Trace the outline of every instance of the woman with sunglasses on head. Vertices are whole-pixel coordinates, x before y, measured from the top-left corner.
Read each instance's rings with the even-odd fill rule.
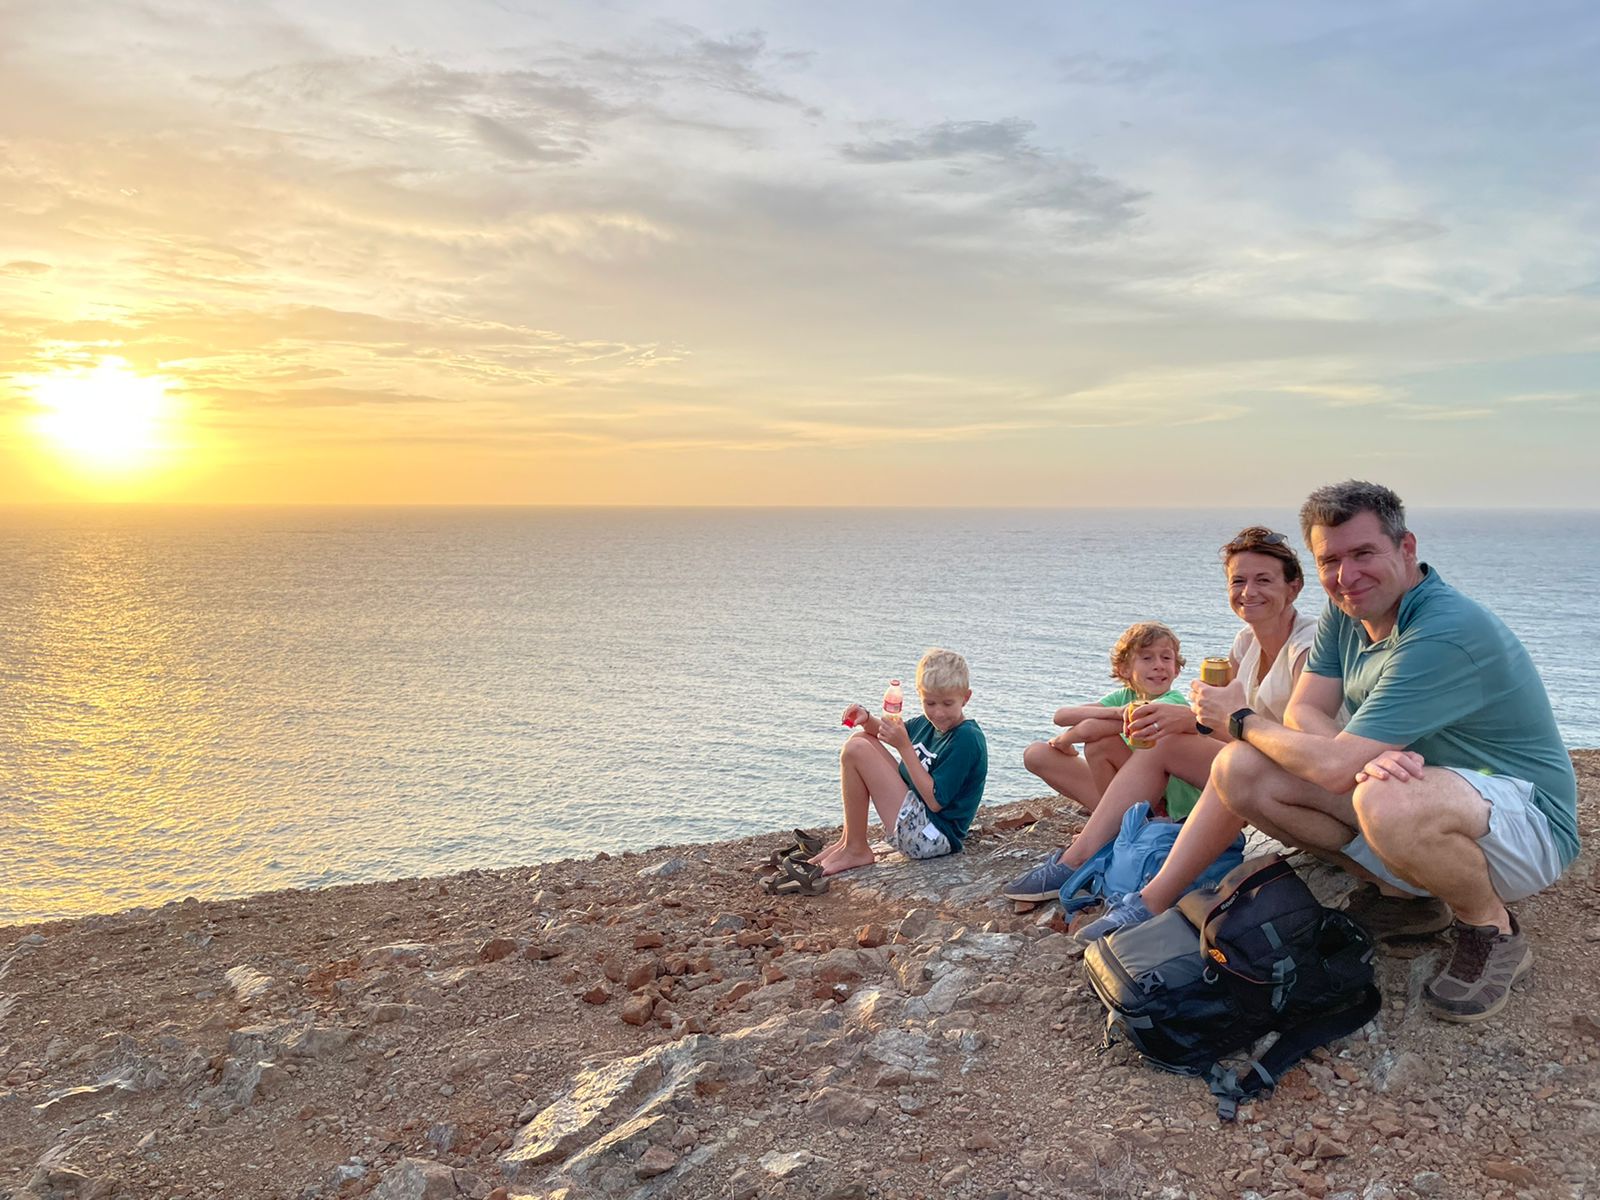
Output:
[[[1298,612],[1293,604],[1305,584],[1301,563],[1285,536],[1259,525],[1243,530],[1219,550],[1227,572],[1229,605],[1245,623],[1228,654],[1236,678],[1244,685],[1247,706],[1280,719],[1309,653],[1317,621]],[[1071,874],[1117,835],[1123,816],[1136,803],[1161,797],[1174,778],[1205,789],[1213,759],[1230,737],[1225,729],[1200,734],[1192,709],[1171,703],[1144,705],[1129,725],[1128,734],[1155,744],[1132,755],[1111,780],[1081,832],[1067,848],[1052,852],[1041,864],[1009,885],[1002,894],[1009,899],[1034,902],[1052,899]],[[1197,878],[1211,863],[1199,863],[1190,878]],[[1226,809],[1213,802],[1205,811],[1217,809],[1232,820]],[[1171,812],[1171,816],[1184,820],[1189,812]]]
[[[1230,605],[1246,624],[1230,652],[1235,682],[1243,688],[1246,708],[1274,713],[1273,720],[1281,722],[1290,696],[1306,662],[1315,633],[1316,621],[1297,612],[1293,603],[1305,583],[1298,557],[1283,535],[1259,526],[1245,529],[1221,549],[1227,572]],[[1212,862],[1208,847],[1226,826],[1230,837],[1244,830],[1245,824],[1221,803],[1208,781],[1186,825],[1157,875],[1140,891],[1114,901],[1103,916],[1072,934],[1082,944],[1144,920],[1175,903]],[[1204,738],[1176,737],[1174,743],[1207,742],[1207,764],[1231,737],[1223,728]],[[1192,698],[1211,685],[1198,682],[1190,686]]]

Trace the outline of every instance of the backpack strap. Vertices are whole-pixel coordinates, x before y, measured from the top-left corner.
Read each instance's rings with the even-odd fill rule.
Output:
[[[1237,1070],[1214,1064],[1207,1076],[1208,1087],[1218,1099],[1218,1119],[1229,1121],[1235,1119],[1239,1104],[1271,1090],[1285,1073],[1315,1048],[1355,1032],[1377,1016],[1382,1006],[1382,996],[1376,985],[1369,984],[1355,1003],[1344,1009],[1318,1016],[1283,1030],[1268,1051],[1258,1060],[1252,1060],[1242,1080]]]

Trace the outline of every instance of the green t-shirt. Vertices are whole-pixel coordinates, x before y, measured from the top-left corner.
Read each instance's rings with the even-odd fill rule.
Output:
[[[969,718],[945,733],[939,733],[925,716],[915,716],[906,721],[906,729],[918,758],[933,779],[935,799],[940,806],[938,811],[929,810],[930,820],[958,851],[981,802],[987,774],[987,741],[976,722]],[[908,788],[914,791],[908,771],[902,763],[900,773]]]
[[[1175,820],[1184,820],[1193,809],[1201,793],[1200,789],[1185,781],[1171,775],[1164,793],[1168,815]],[[1121,708],[1140,698],[1132,688],[1124,687],[1102,697],[1099,703],[1106,706]],[[1163,695],[1140,703],[1168,703],[1181,705],[1188,708],[1188,697],[1174,690]]]
[[[1424,564],[1422,580],[1403,595],[1393,631],[1381,640],[1371,642],[1363,625],[1330,604],[1322,615],[1306,670],[1341,681],[1345,705],[1352,715],[1345,729],[1352,734],[1414,751],[1430,765],[1504,775],[1532,784],[1532,800],[1548,819],[1564,863],[1570,864],[1579,850],[1574,767],[1559,733],[1544,685],[1520,640],[1492,613],[1458,591]]]

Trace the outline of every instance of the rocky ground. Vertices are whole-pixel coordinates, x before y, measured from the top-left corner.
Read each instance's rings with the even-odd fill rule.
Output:
[[[1041,803],[986,810],[968,854],[915,865],[894,856],[811,899],[769,898],[751,873],[775,837],[498,871],[167,907],[0,931],[0,1195],[18,1200],[171,1197],[427,1200],[450,1197],[1098,1197],[1600,1197],[1600,900],[1592,847],[1557,889],[1518,908],[1538,947],[1536,970],[1502,1018],[1481,1028],[1443,1025],[1425,1014],[1418,993],[1443,950],[1436,942],[1382,958],[1386,1009],[1365,1031],[1321,1053],[1233,1124],[1219,1124],[1203,1084],[1143,1067],[1124,1046],[1100,1053],[1102,1018],[1052,906],[1024,914],[993,898],[998,886],[1073,828],[1072,817]],[[1588,846],[1600,835],[1600,752],[1577,753]]]

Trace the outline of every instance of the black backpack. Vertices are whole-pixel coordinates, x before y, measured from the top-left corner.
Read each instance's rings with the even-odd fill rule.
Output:
[[[1092,943],[1085,952],[1084,969],[1090,985],[1107,1010],[1106,1047],[1119,1035],[1156,1067],[1204,1077],[1218,1100],[1219,1117],[1232,1120],[1240,1102],[1271,1090],[1281,1075],[1316,1047],[1358,1030],[1379,1012],[1382,998],[1373,980],[1371,936],[1345,914],[1322,906],[1290,866],[1274,854],[1245,862],[1228,874],[1217,888],[1190,892],[1171,910]],[[1271,1032],[1278,1035],[1270,1048],[1241,1071],[1223,1066],[1221,1060],[1248,1051]]]

